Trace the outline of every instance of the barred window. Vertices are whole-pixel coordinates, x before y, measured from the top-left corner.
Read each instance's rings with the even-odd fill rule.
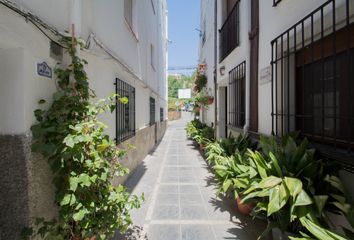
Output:
[[[312,142],[322,146],[327,151],[329,146],[333,147],[335,155],[353,155],[354,145],[354,84],[353,80],[354,60],[354,38],[353,9],[351,0],[347,0],[337,5],[335,0],[330,0],[318,8],[272,41],[272,117],[273,121],[272,128],[274,135],[281,136],[292,131],[300,131],[302,136],[309,138]]]
[[[163,122],[164,120],[164,109],[162,108],[160,108],[160,122]]]
[[[151,97],[150,98],[150,125],[152,125],[156,123],[155,116],[156,111],[155,108],[155,99]]]
[[[246,66],[246,62],[244,61],[229,72],[229,125],[232,127],[242,128],[245,124],[245,88]]]
[[[118,96],[117,99],[120,98],[125,97],[128,99],[128,103],[125,104],[117,100],[116,107],[116,139],[117,143],[122,142],[135,135],[135,88],[120,79],[116,78],[115,86],[116,90],[115,91]]]

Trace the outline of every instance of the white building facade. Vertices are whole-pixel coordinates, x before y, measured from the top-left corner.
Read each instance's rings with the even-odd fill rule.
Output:
[[[94,0],[16,0],[10,1],[0,0],[0,145],[1,159],[0,164],[1,174],[0,181],[1,195],[8,195],[0,200],[2,212],[0,219],[0,239],[18,239],[23,226],[27,226],[32,217],[41,216],[50,218],[56,214],[53,204],[54,189],[51,185],[51,175],[45,160],[31,153],[31,133],[30,128],[35,122],[33,111],[38,108],[38,100],[43,99],[50,100],[56,89],[56,81],[54,70],[58,63],[64,63],[68,60],[65,51],[58,43],[63,35],[68,32],[85,41],[85,48],[80,52],[80,56],[89,62],[85,69],[88,74],[90,86],[95,92],[98,98],[105,98],[115,93],[129,97],[129,111],[118,106],[115,113],[102,115],[102,119],[108,126],[107,133],[120,144],[132,143],[137,149],[131,150],[123,163],[133,171],[164,134],[167,123],[167,2],[163,0],[147,0],[143,1],[131,0],[108,0],[104,1]],[[39,66],[46,66],[47,74],[38,74]],[[122,182],[124,178],[116,180]]]
[[[245,132],[256,138],[262,135],[275,135],[280,137],[290,132],[299,131],[303,137],[307,137],[322,156],[343,165],[344,169],[341,174],[349,189],[354,194],[351,182],[354,178],[354,106],[352,102],[354,90],[353,60],[353,38],[354,2],[350,0],[315,0],[311,1],[301,0],[297,1],[285,0],[215,0],[202,0],[201,17],[201,27],[206,26],[205,32],[214,32],[215,28],[213,24],[204,24],[205,19],[212,19],[211,14],[215,9],[215,1],[217,14],[216,34],[217,66],[216,64],[217,83],[217,118],[210,121],[216,123],[217,138],[226,138],[230,133],[234,136]],[[215,45],[206,46],[201,37],[200,44],[200,63],[206,63],[208,67],[214,66],[212,58],[204,57],[211,54]],[[212,77],[208,75],[208,85],[213,83]],[[210,125],[209,118],[205,122]]]

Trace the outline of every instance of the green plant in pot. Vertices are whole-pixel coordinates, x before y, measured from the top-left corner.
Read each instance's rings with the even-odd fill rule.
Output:
[[[220,144],[221,146],[224,150],[226,155],[229,156],[233,155],[237,150],[242,156],[246,151],[248,149],[256,149],[257,145],[256,143],[252,141],[250,137],[248,135],[240,134],[239,134],[237,138],[235,138],[230,135],[229,138],[224,139],[220,140]]]
[[[260,143],[262,153],[249,150],[247,154],[249,161],[254,163],[261,178],[252,180],[251,187],[244,192],[245,196],[242,200],[257,199],[258,202],[255,208],[255,214],[266,217],[270,220],[268,227],[260,237],[264,236],[273,228],[279,228],[283,232],[287,231],[296,236],[302,231],[304,235],[319,231],[313,226],[322,226],[325,214],[325,210],[335,207],[337,211],[343,211],[337,205],[341,204],[333,197],[333,193],[336,198],[342,197],[339,192],[338,188],[338,179],[324,171],[324,165],[322,161],[315,159],[315,149],[308,149],[308,143],[305,138],[298,146],[294,139],[287,135],[278,143],[274,137],[267,138],[262,136]],[[337,185],[335,189],[331,189],[323,190],[323,182],[331,180],[336,182],[332,187]],[[340,236],[327,230],[323,233],[328,237],[324,239],[344,239]]]
[[[253,182],[255,178],[259,178],[258,173],[256,170],[256,165],[252,164],[249,164],[248,160],[243,157],[238,151],[233,156],[220,158],[220,162],[218,160],[213,168],[216,176],[218,180],[220,188],[218,192],[225,194],[232,193],[236,200],[238,207],[239,211],[243,214],[248,215],[252,210],[255,204],[253,200],[246,202],[242,202],[241,200],[244,196],[244,191],[251,187],[251,183]]]
[[[195,79],[195,85],[193,90],[196,92],[200,92],[204,87],[205,89],[205,87],[207,83],[207,79],[206,75],[201,73],[197,72]]]
[[[218,163],[223,161],[227,155],[225,152],[224,148],[221,146],[220,141],[214,141],[209,143],[208,143],[205,148],[207,158],[206,159],[209,164],[213,166],[214,165]]]
[[[195,135],[194,139],[195,139],[200,146],[201,150],[205,150],[204,149],[206,145],[214,140],[214,129],[210,127],[207,126],[201,129],[200,128],[199,134]]]

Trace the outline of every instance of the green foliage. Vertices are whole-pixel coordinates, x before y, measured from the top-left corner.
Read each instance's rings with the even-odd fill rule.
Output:
[[[97,104],[90,103],[95,93],[89,88],[88,81],[84,66],[87,62],[76,55],[76,47],[79,42],[72,38],[65,39],[72,62],[66,69],[56,69],[59,89],[53,96],[53,101],[48,110],[37,109],[35,113],[38,123],[32,126],[33,140],[33,151],[40,153],[47,158],[54,175],[53,182],[56,188],[55,200],[59,207],[59,218],[55,221],[46,221],[42,219],[37,219],[36,223],[38,230],[34,234],[44,239],[85,239],[96,236],[97,239],[108,239],[113,236],[116,230],[125,231],[132,222],[129,213],[130,209],[139,207],[143,197],[131,196],[122,185],[113,186],[111,182],[114,176],[122,176],[129,171],[118,162],[126,151],[117,148],[116,144],[104,132],[106,126],[98,120],[99,114],[109,111],[114,111],[116,100],[127,103],[128,99],[115,96],[110,97],[106,100],[100,100]]]
[[[178,97],[178,89],[187,88],[193,89],[192,88],[193,86],[194,76],[191,76],[181,75],[181,77],[182,78],[178,79],[174,76],[168,76],[168,95],[170,98],[174,98],[177,99]]]
[[[214,141],[214,129],[211,127],[207,126],[207,125],[202,123],[198,120],[194,120],[188,123],[187,122],[186,130],[188,137],[192,138],[193,139],[200,144],[206,144],[210,143]]]
[[[248,135],[240,134],[239,134],[237,138],[235,138],[231,136],[228,138],[220,140],[220,144],[221,146],[224,150],[227,156],[231,156],[237,151],[241,153],[242,156],[246,151],[248,148],[251,149],[256,149],[256,143],[252,141]]]
[[[194,89],[194,92],[198,93],[202,91],[202,89],[206,87],[207,83],[207,78],[205,74],[202,74],[198,72],[197,73],[195,77],[195,85],[193,91]]]
[[[298,143],[292,136],[286,136],[279,141],[274,137],[261,137],[258,152],[254,143],[246,136],[241,135],[236,139],[231,137],[226,139],[209,143],[205,148],[208,162],[212,166],[219,185],[219,192],[225,194],[234,193],[234,197],[240,197],[243,202],[250,202],[256,205],[251,214],[261,218],[266,218],[270,221],[268,226],[259,238],[265,237],[275,226],[283,231],[290,231],[299,237],[291,237],[291,239],[320,239],[339,240],[352,238],[353,232],[347,229],[343,229],[347,238],[328,230],[328,224],[329,220],[326,213],[330,212],[346,216],[350,224],[354,225],[354,209],[348,202],[345,190],[337,174],[339,168],[322,160],[317,159],[315,150],[308,147],[308,143],[306,139]]]
[[[248,150],[247,154],[249,162],[254,164],[261,179],[256,178],[252,179],[251,187],[244,192],[245,196],[242,201],[253,199],[258,202],[254,212],[262,216],[264,212],[269,219],[278,223],[274,225],[284,230],[291,231],[297,233],[306,229],[308,232],[306,236],[313,235],[316,237],[323,236],[318,239],[344,239],[326,229],[326,211],[330,211],[346,214],[351,207],[345,200],[343,187],[338,177],[329,174],[323,161],[319,160],[315,158],[315,149],[308,149],[308,143],[306,139],[298,145],[293,138],[287,136],[278,143],[274,137],[267,138],[262,136],[260,144],[263,153]]]

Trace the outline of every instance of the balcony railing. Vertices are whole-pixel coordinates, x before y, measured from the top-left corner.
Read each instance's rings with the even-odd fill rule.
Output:
[[[235,5],[227,17],[224,23],[219,31],[220,33],[220,61],[221,61],[227,57],[239,44],[240,33],[239,28],[239,9],[240,1],[236,1]]]

